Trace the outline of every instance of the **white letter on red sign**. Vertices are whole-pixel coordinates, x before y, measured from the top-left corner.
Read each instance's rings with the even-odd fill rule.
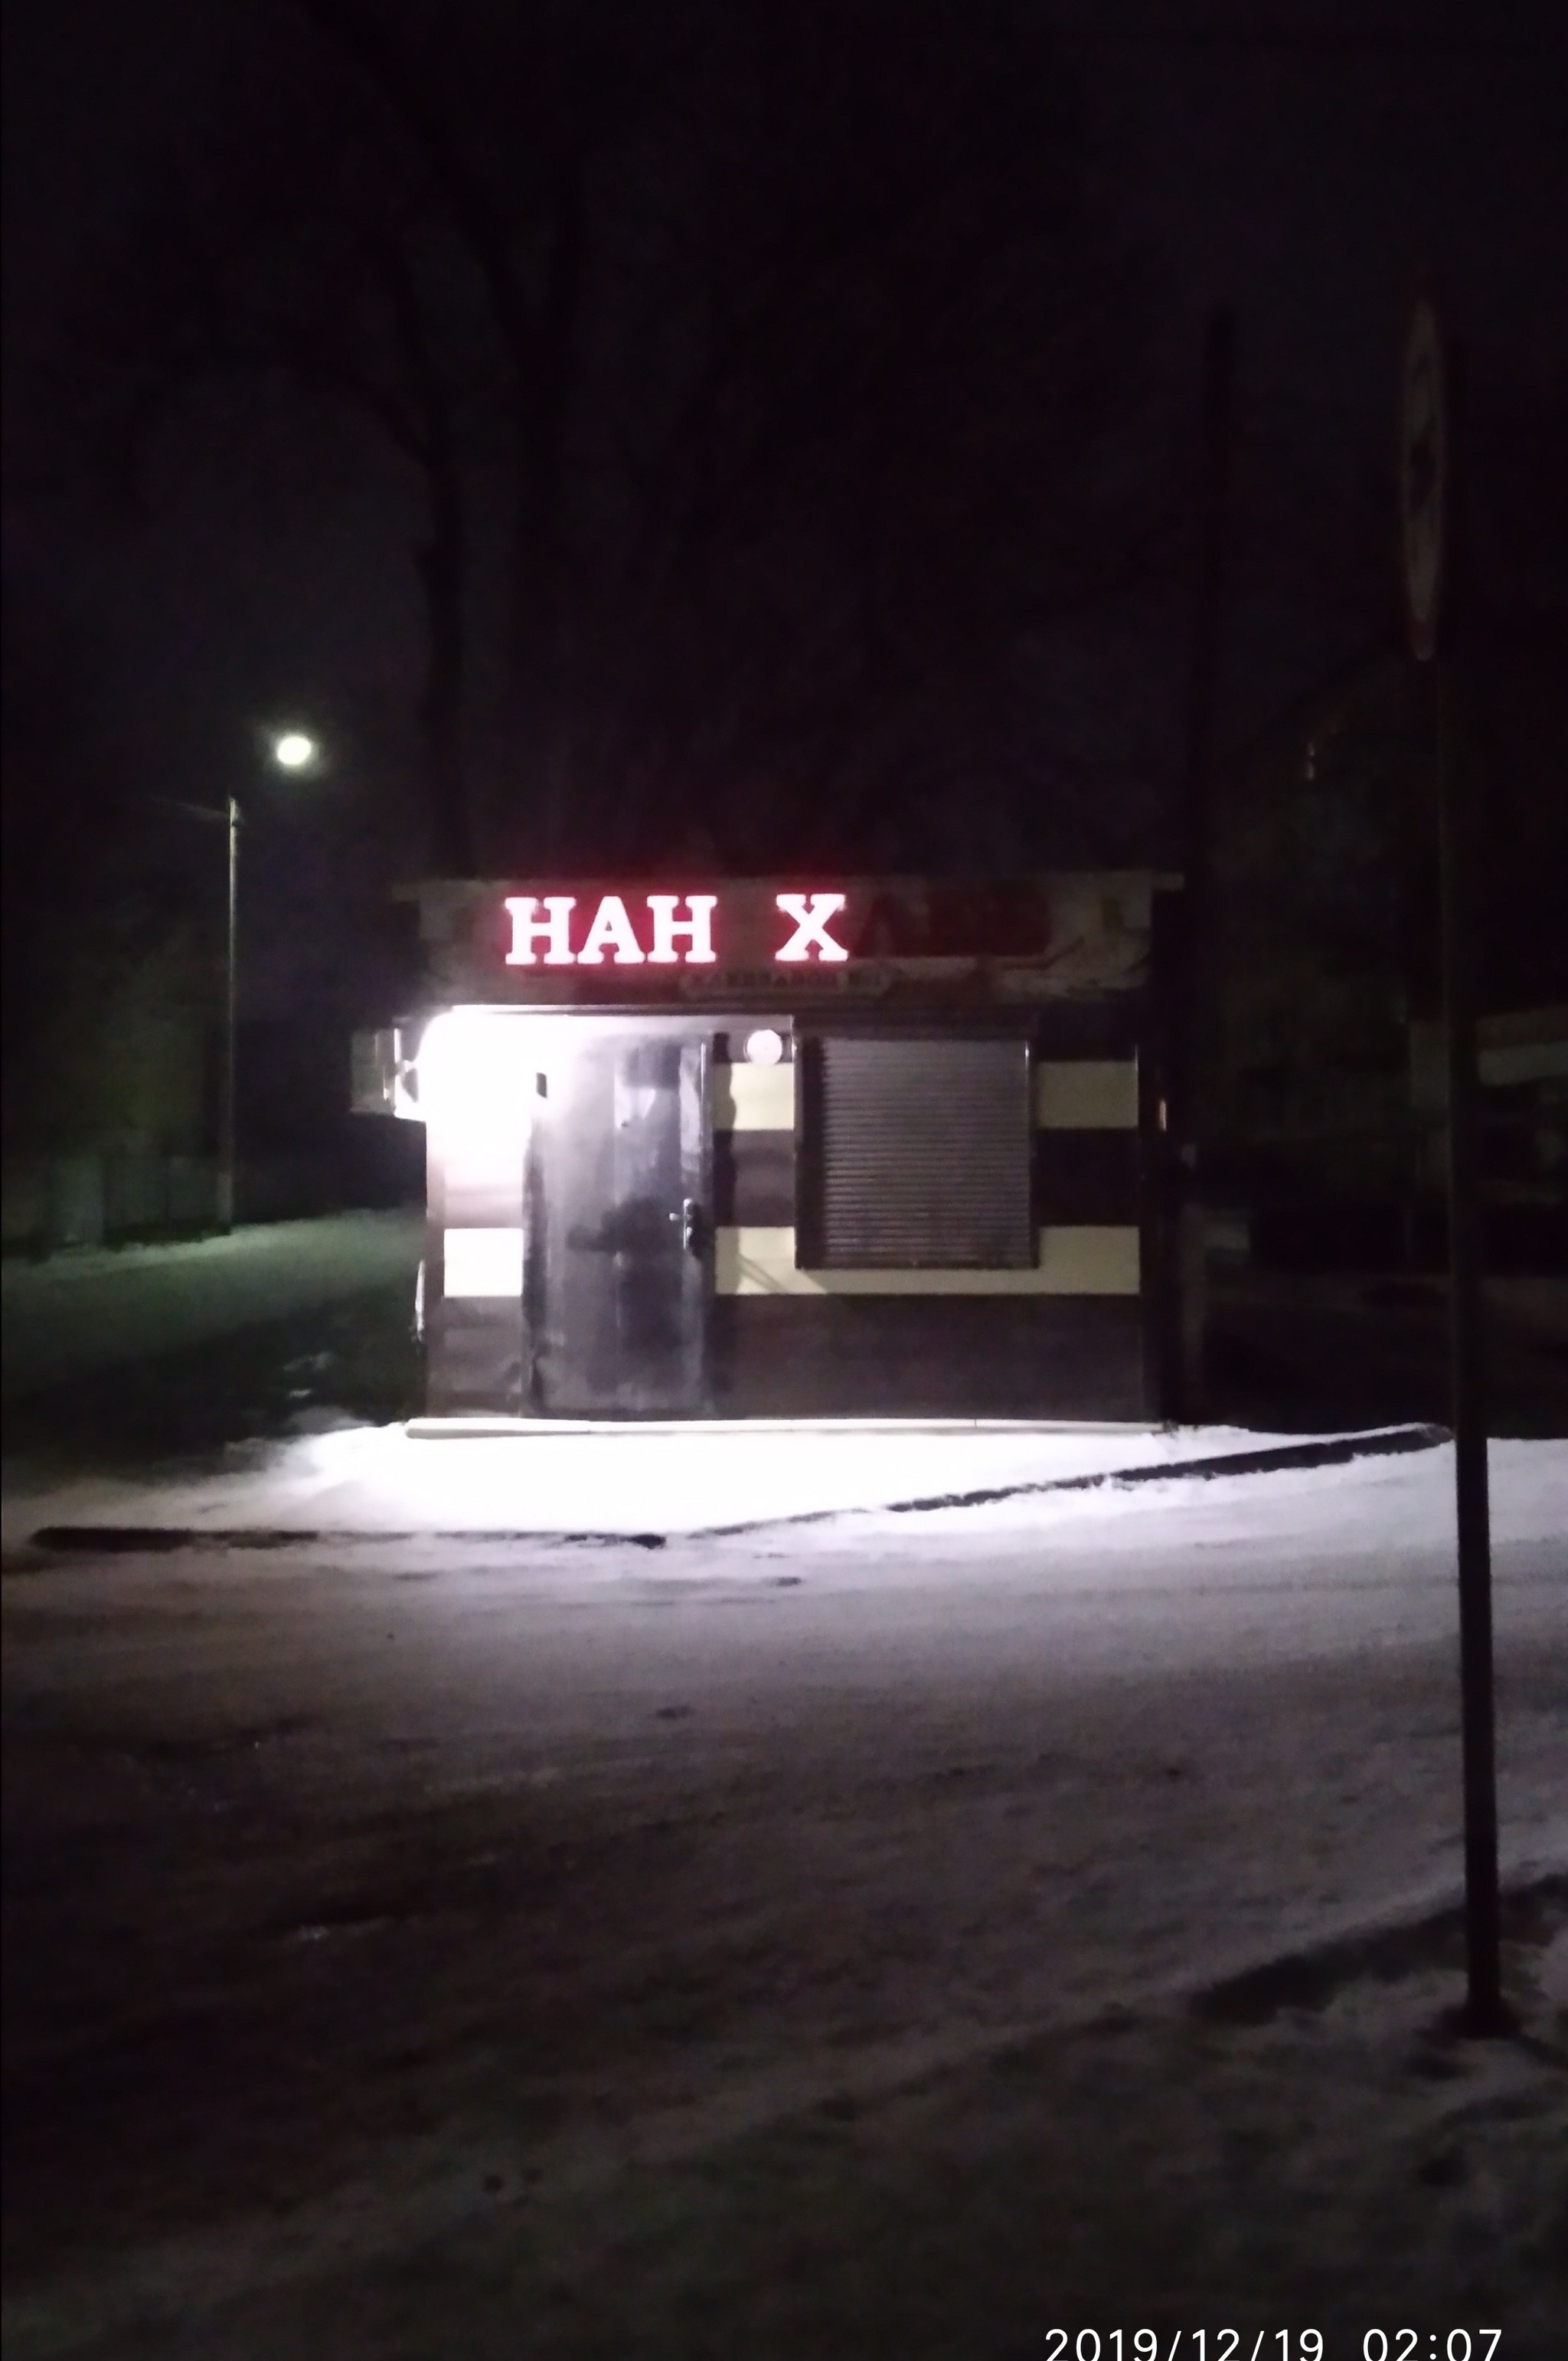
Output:
[[[542,938],[549,943],[543,964],[558,965],[574,963],[569,939],[570,915],[576,906],[576,896],[546,896],[543,905],[548,916],[542,920],[534,917],[538,898],[531,895],[507,898],[505,906],[511,918],[512,940],[505,961],[507,964],[536,964],[534,942]]]
[[[579,964],[601,964],[607,946],[610,950],[616,964],[642,963],[645,956],[636,939],[622,899],[613,895],[602,898],[576,959]]]
[[[779,962],[808,961],[814,950],[819,961],[847,961],[850,952],[826,932],[826,920],[846,908],[846,896],[841,893],[806,895],[784,892],[775,896],[778,909],[796,922],[795,931],[775,956]]]
[[[689,919],[676,920],[674,914],[680,896],[652,895],[646,896],[653,925],[653,946],[648,957],[652,963],[712,963],[717,957],[711,944],[711,915],[717,902],[717,895],[695,895],[685,897],[691,916]],[[688,947],[683,953],[676,950],[674,939],[678,932],[688,938]]]

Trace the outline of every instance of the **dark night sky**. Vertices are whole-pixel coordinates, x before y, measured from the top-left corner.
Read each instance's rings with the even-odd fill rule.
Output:
[[[1243,453],[1223,725],[1229,738],[1363,642],[1382,588],[1338,602],[1305,589],[1293,536],[1303,510],[1331,516],[1387,453],[1401,303],[1416,267],[1431,263],[1468,349],[1473,380],[1499,415],[1545,405],[1568,381],[1568,82],[1557,8],[1498,0],[1485,7],[1423,0],[1124,0],[1091,7],[1080,0],[1053,17],[1085,92],[1097,205],[1151,258],[1159,300],[1149,415],[1176,435],[1190,420],[1202,313],[1216,300],[1235,305],[1240,334]],[[173,793],[213,792],[224,763],[243,775],[257,723],[275,714],[321,715],[361,751],[404,731],[418,621],[407,574],[404,489],[349,447],[214,412],[165,467],[147,523],[97,531],[22,488],[10,494],[7,564],[15,598],[35,586],[100,637],[106,703],[125,761]],[[177,153],[269,11],[261,0],[9,0],[5,108],[7,341],[23,347],[160,155]],[[1129,623],[1060,658],[1060,695],[1095,758],[1140,776],[1169,775],[1178,761],[1183,634],[1169,615]],[[342,884],[360,817],[342,824],[322,885]],[[305,979],[297,951],[277,987],[292,993]]]

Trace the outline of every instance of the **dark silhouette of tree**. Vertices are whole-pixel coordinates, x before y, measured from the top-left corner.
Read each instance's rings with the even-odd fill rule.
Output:
[[[1168,553],[1172,516],[1131,460],[1141,312],[1136,275],[1096,239],[1078,182],[1079,131],[1062,71],[1024,0],[811,0],[784,11],[753,0],[509,5],[484,0],[264,0],[278,37],[269,71],[225,106],[198,158],[149,201],[78,326],[73,368],[104,450],[143,451],[195,382],[259,378],[337,406],[400,455],[419,489],[422,519],[414,552],[427,628],[419,710],[433,859],[441,867],[647,863],[696,845],[721,863],[929,857],[1008,829],[1025,849],[1051,838],[1041,778],[1052,740],[1028,651],[1138,582]]]
[[[475,848],[463,761],[463,724],[468,636],[466,464],[486,400],[485,359],[452,287],[432,207],[351,87],[319,72],[313,82],[291,75],[289,106],[270,88],[235,98],[217,140],[150,191],[86,296],[58,326],[45,384],[55,412],[52,443],[61,470],[87,467],[104,498],[141,502],[159,457],[180,443],[192,397],[220,384],[275,390],[344,412],[392,450],[418,484],[423,517],[411,551],[425,610],[424,674],[417,702],[431,853],[439,866],[468,868]]]
[[[27,598],[5,599],[3,759],[0,763],[0,1079],[6,1153],[58,1152],[81,1148],[188,1150],[201,1144],[200,1057],[215,972],[199,922],[180,882],[149,856],[144,814],[133,804],[102,706],[102,650],[92,636],[40,606],[36,588]]]
[[[1022,720],[1019,642],[1118,583],[1146,558],[1146,511],[1114,499],[1104,467],[1127,410],[1135,286],[1090,235],[1075,185],[1076,132],[1059,71],[1027,15],[1006,5],[901,10],[861,5],[735,13],[685,124],[697,164],[685,320],[666,324],[665,401],[652,412],[632,477],[643,491],[629,565],[613,588],[622,657],[641,677],[630,697],[595,697],[587,708],[624,734],[604,767],[618,785],[644,775],[631,823],[646,836],[675,778],[697,778],[713,820],[745,823],[758,856],[841,859],[919,840],[923,810],[992,793]],[[727,809],[733,781],[751,785],[751,809]]]

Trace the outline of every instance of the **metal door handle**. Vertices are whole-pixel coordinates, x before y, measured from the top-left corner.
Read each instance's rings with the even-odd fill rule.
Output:
[[[687,1197],[683,1202],[681,1213],[682,1245],[684,1252],[699,1253],[702,1248],[706,1225],[703,1209],[698,1201]]]

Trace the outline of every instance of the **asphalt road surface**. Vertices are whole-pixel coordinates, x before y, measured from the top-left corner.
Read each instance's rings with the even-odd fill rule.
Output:
[[[1047,2355],[1053,2326],[1336,2328],[1360,2355],[1360,2327],[1503,2323],[1506,2361],[1547,2354],[1567,2290],[1556,2234],[1564,2103],[1568,1459],[1549,1444],[1508,1446],[1495,1466],[1501,1779],[1510,1985],[1529,2041],[1455,2045],[1439,2021],[1459,1993],[1457,1713],[1446,1452],[1302,1474],[684,1541],[554,1550],[432,1542],[9,1560],[5,1582],[6,2352],[29,2356],[359,2356]]]

